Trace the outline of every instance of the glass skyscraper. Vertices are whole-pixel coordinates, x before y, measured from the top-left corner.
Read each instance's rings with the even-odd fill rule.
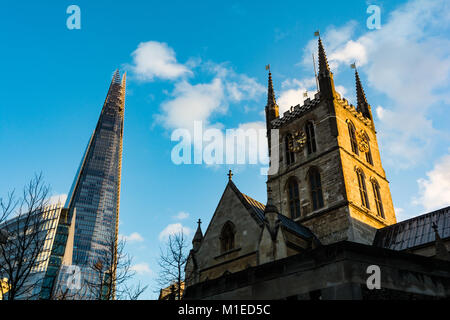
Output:
[[[119,209],[123,132],[125,92],[126,88],[126,74],[121,78],[118,69],[114,74],[98,121],[84,154],[67,199],[65,206],[71,210],[76,209],[76,216],[73,255],[73,265],[79,266],[82,271],[82,278],[87,279],[91,276],[89,271],[92,266],[99,263],[107,250],[111,250],[111,241],[117,242],[118,233]]]

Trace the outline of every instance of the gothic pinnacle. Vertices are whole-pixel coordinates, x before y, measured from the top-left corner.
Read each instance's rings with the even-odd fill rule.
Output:
[[[268,90],[268,98],[267,105],[270,106],[275,106],[276,104],[276,100],[274,91],[273,86],[272,78],[271,73],[269,68]]]
[[[356,93],[357,95],[357,111],[362,113],[366,118],[372,119],[370,108],[366,98],[364,90],[362,86],[360,78],[357,70],[355,64],[352,65],[355,69]]]
[[[326,54],[320,37],[319,35],[318,44],[318,52],[319,72],[319,78],[321,77],[325,77],[330,75],[330,69],[328,64]]]
[[[325,100],[331,101],[335,99],[335,90],[333,76],[332,72],[331,72],[328,64],[326,55],[325,50],[320,36],[317,31],[316,33],[319,37],[318,42],[318,54],[319,72],[318,76],[319,88],[322,98],[327,99]]]

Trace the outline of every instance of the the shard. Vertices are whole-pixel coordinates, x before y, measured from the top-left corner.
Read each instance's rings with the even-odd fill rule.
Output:
[[[67,199],[65,207],[71,209],[76,209],[76,216],[73,255],[73,265],[79,266],[82,271],[83,282],[92,277],[91,267],[99,263],[105,257],[105,251],[111,250],[112,242],[117,242],[118,232],[122,152],[126,80],[126,74],[121,78],[118,69],[114,74],[97,124],[88,144]]]

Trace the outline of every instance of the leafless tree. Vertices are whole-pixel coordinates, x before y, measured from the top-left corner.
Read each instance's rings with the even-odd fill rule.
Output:
[[[99,300],[137,300],[142,293],[146,290],[147,286],[142,286],[140,282],[136,285],[130,284],[136,274],[132,267],[132,257],[125,250],[126,241],[123,239],[117,239],[113,233],[106,241],[105,249],[101,251],[99,259],[93,264],[89,266],[91,273],[94,277],[84,280],[84,287],[90,299]]]
[[[40,284],[33,280],[33,273],[39,269],[43,250],[47,235],[44,226],[47,221],[43,213],[48,203],[49,187],[44,184],[42,174],[34,176],[24,188],[22,197],[16,199],[14,191],[9,193],[6,199],[0,199],[0,228],[1,232],[0,251],[0,280],[5,279],[0,287],[1,292],[4,297],[3,291],[7,291],[6,297],[8,300],[36,298],[33,295],[33,289]]]
[[[172,291],[171,295],[174,295],[173,299],[180,300],[182,299],[182,293],[185,280],[189,275],[185,275],[185,267],[188,257],[188,243],[182,231],[180,232],[169,236],[165,250],[161,249],[159,260],[160,272],[157,280],[158,284],[161,288],[168,288]]]

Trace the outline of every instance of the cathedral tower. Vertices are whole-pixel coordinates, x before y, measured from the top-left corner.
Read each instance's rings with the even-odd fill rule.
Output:
[[[336,92],[332,73],[329,67],[324,47],[319,36],[318,45],[318,61],[319,67],[318,80],[320,89],[313,99],[309,99],[285,112],[281,117],[270,111],[270,106],[276,106],[276,114],[278,110],[274,96],[271,74],[269,73],[268,105],[266,109],[267,129],[279,129],[279,169],[277,173],[269,176],[267,183],[272,192],[273,201],[280,213],[293,219],[311,229],[324,244],[345,240],[371,244],[377,229],[396,223],[396,219],[388,182],[381,161],[371,109],[368,103],[357,71],[355,69],[357,101],[356,108]]]

